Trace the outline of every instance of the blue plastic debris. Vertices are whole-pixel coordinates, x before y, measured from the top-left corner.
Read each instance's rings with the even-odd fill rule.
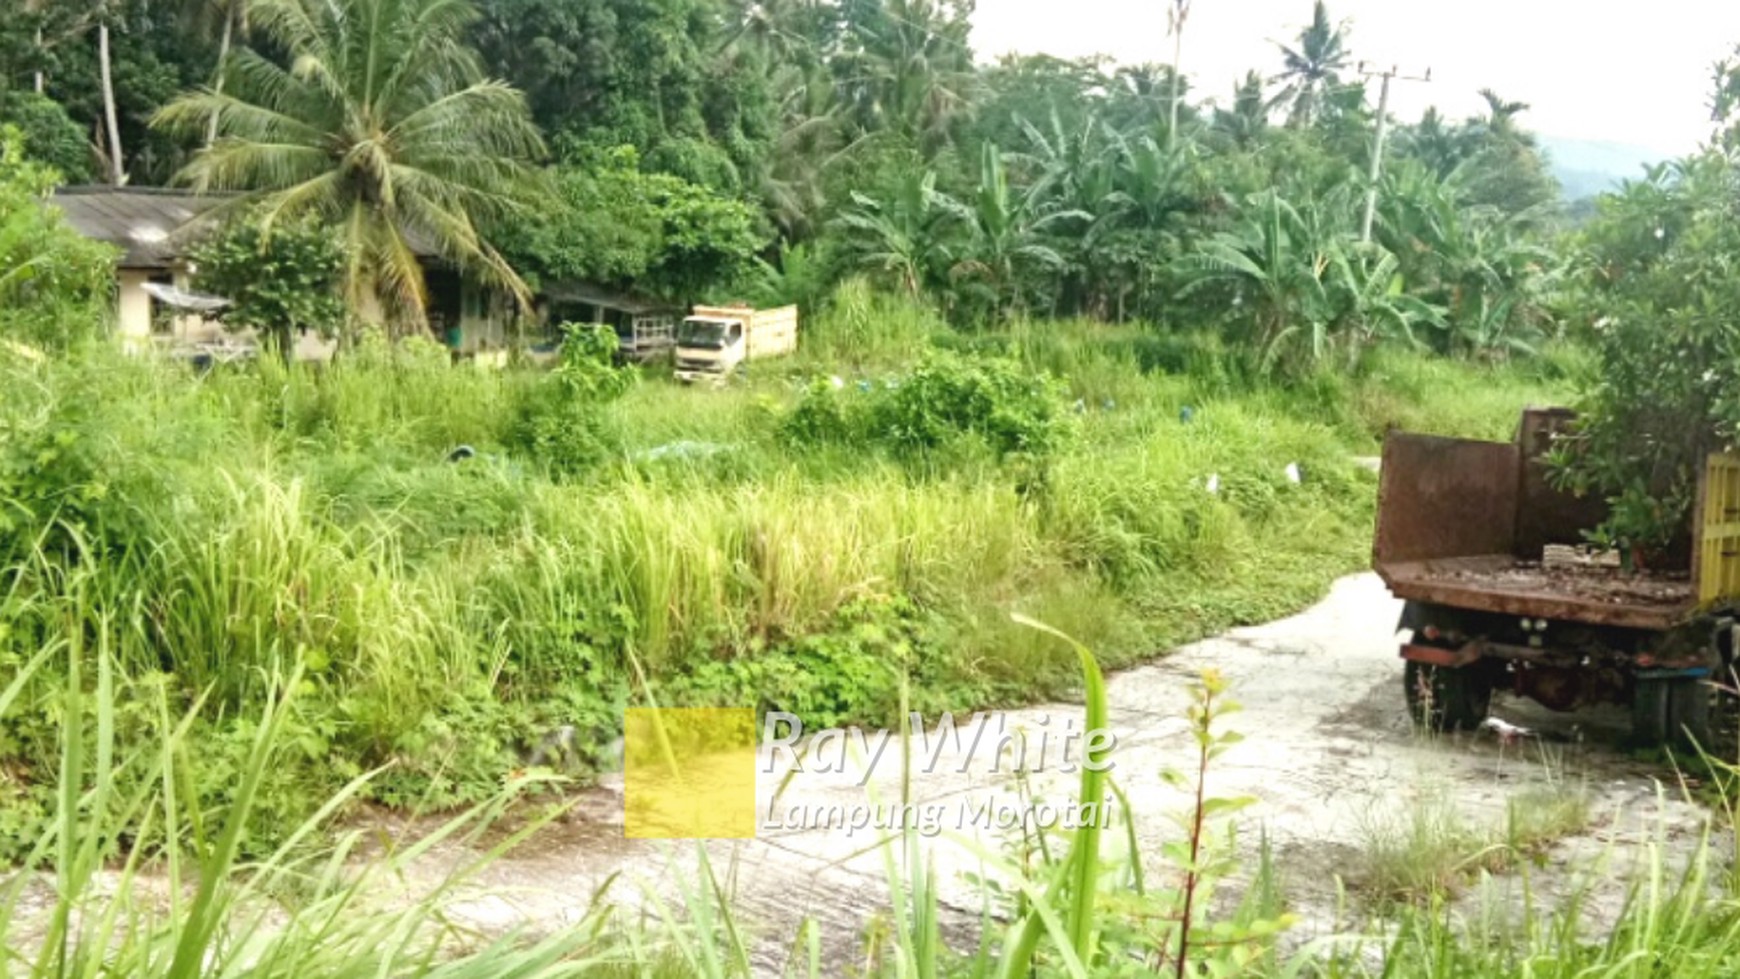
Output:
[[[1193,420],[1194,412],[1193,408],[1188,405],[1183,405],[1179,412],[1179,419],[1181,423],[1188,423]]]

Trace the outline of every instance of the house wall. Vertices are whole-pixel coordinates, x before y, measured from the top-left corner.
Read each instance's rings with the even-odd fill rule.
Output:
[[[193,312],[168,317],[166,331],[154,332],[158,303],[144,288],[155,277],[167,276],[178,289],[192,290],[192,274],[184,264],[167,271],[159,269],[120,269],[117,274],[118,286],[117,332],[127,350],[137,352],[154,347],[162,349],[188,348],[195,345],[226,342],[240,346],[256,342],[257,338],[251,329],[230,331],[219,321]],[[301,360],[329,360],[336,348],[336,341],[322,338],[312,332],[295,337],[294,358]]]
[[[118,281],[117,302],[117,332],[128,349],[140,348],[150,342],[152,299],[143,286],[149,281],[151,273],[146,270],[134,269],[119,269],[117,276]]]

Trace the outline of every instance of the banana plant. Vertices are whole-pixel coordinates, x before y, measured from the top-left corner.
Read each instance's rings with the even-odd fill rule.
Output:
[[[1231,285],[1233,322],[1250,322],[1252,329],[1245,339],[1259,347],[1265,365],[1276,364],[1281,347],[1302,335],[1309,337],[1313,352],[1327,349],[1327,332],[1334,318],[1325,276],[1331,261],[1330,244],[1314,237],[1315,225],[1272,189],[1254,196],[1247,205],[1245,218],[1231,231],[1215,234],[1173,264],[1184,283],[1175,297],[1183,302],[1211,285]],[[1242,308],[1248,298],[1252,305],[1248,317]]]
[[[1412,295],[1443,310],[1443,326],[1431,345],[1442,352],[1481,353],[1528,350],[1537,341],[1546,322],[1545,301],[1562,277],[1563,260],[1532,238],[1526,230],[1536,218],[1528,214],[1506,215],[1491,207],[1467,205],[1458,169],[1446,180],[1418,163],[1403,163],[1386,179],[1377,238],[1397,256]]]
[[[1331,249],[1327,287],[1333,303],[1340,309],[1334,334],[1344,341],[1350,361],[1374,341],[1393,340],[1422,346],[1414,331],[1421,324],[1444,329],[1443,309],[1407,292],[1397,257],[1379,245],[1349,241]],[[1326,336],[1313,335],[1313,359],[1321,359],[1328,354]]]
[[[1082,210],[1053,208],[1045,198],[1041,188],[1031,187],[1023,193],[1012,188],[1000,152],[994,144],[986,143],[982,150],[979,184],[969,203],[940,198],[966,231],[959,258],[950,269],[950,281],[988,301],[999,315],[1023,309],[1025,300],[1066,267],[1065,258],[1045,240],[1047,230],[1065,221],[1090,221],[1092,216]]]
[[[858,265],[890,275],[905,294],[915,297],[931,282],[936,271],[950,268],[952,225],[964,219],[966,211],[959,202],[936,188],[936,173],[930,171],[903,176],[890,197],[882,201],[859,192],[852,192],[853,207],[836,218],[836,226],[845,232],[847,247]]]

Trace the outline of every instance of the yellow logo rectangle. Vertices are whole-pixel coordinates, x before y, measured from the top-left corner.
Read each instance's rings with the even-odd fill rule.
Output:
[[[756,760],[754,708],[665,708],[635,707],[626,709],[624,743],[624,836],[642,839],[674,839],[753,838],[756,827]]]

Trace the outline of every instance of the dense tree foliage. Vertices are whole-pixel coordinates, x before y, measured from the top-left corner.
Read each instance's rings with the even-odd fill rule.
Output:
[[[167,4],[141,0],[59,0],[43,3],[17,1],[8,3],[0,20],[0,118],[33,130],[19,112],[33,107],[16,102],[4,93],[35,92],[40,79],[42,95],[59,104],[82,132],[86,148],[77,166],[64,156],[66,150],[33,145],[32,152],[48,155],[72,181],[108,169],[95,163],[108,160],[113,152],[105,132],[97,26],[108,27],[112,82],[124,172],[131,183],[164,184],[185,161],[190,146],[166,134],[154,133],[149,124],[153,114],[183,90],[210,81],[216,66],[216,50],[194,4]]]
[[[0,110],[29,123],[34,151],[65,169],[101,172],[107,150],[93,24],[110,23],[119,130],[128,176],[156,183],[179,170],[200,185],[248,190],[344,225],[350,289],[378,281],[392,304],[414,310],[420,291],[407,257],[413,243],[431,246],[478,277],[518,292],[520,279],[576,278],[683,301],[717,295],[819,295],[818,286],[855,273],[932,303],[959,324],[984,323],[1027,314],[1081,315],[1223,331],[1269,364],[1300,367],[1386,339],[1457,353],[1525,350],[1555,329],[1549,309],[1566,263],[1546,243],[1558,229],[1557,192],[1519,103],[1486,91],[1487,112],[1456,122],[1436,112],[1392,126],[1390,161],[1381,178],[1374,242],[1356,235],[1377,119],[1357,66],[1357,36],[1320,1],[1304,27],[1228,91],[1196,93],[1169,66],[1017,55],[980,67],[972,55],[968,3],[952,0],[474,0],[355,0],[317,8],[294,0],[226,0],[157,8],[141,0],[79,1],[0,27],[0,49],[19,54],[0,83]],[[332,31],[379,7],[400,26],[346,33],[347,42],[423,72],[416,96],[442,118],[438,134],[403,122],[420,107],[382,102]],[[509,206],[537,140],[516,108],[520,102],[555,152],[543,201],[530,208]],[[424,22],[440,24],[437,56],[406,32]],[[1185,51],[1188,3],[1171,6],[1176,54]],[[171,127],[140,127],[175,91],[190,91],[161,113]]]
[[[610,152],[586,154],[582,162],[565,163],[553,169],[556,203],[515,224],[504,247],[517,268],[545,280],[578,279],[676,300],[702,294],[711,284],[735,281],[745,274],[764,240],[755,211],[745,203],[722,196],[672,174],[643,172],[633,146],[624,146]]]
[[[1740,205],[1740,179],[1734,158],[1713,150],[1701,156],[1652,168],[1648,175],[1600,201],[1598,214],[1585,230],[1584,328],[1599,355],[1600,369],[1584,398],[1584,418],[1576,439],[1562,449],[1563,474],[1568,484],[1613,500],[1614,517],[1603,530],[1608,541],[1631,550],[1665,547],[1684,529],[1705,455],[1732,443],[1740,429],[1740,309],[1740,233],[1731,217]]]
[[[773,134],[772,102],[767,90],[766,62],[740,47],[722,49],[730,12],[714,0],[494,0],[480,5],[481,16],[470,32],[486,65],[525,93],[535,121],[558,142],[602,148],[631,145],[642,153],[650,168],[731,193],[753,183]]]
[[[33,91],[0,88],[0,117],[18,129],[24,150],[34,159],[53,168],[65,182],[80,183],[89,176],[90,155],[83,133],[60,104]]]
[[[1646,563],[1684,538],[1706,454],[1734,447],[1740,433],[1740,237],[1733,217],[1740,207],[1740,61],[1719,63],[1714,79],[1712,140],[1699,154],[1649,168],[1642,179],[1626,182],[1617,193],[1604,195],[1576,240],[1576,329],[1597,352],[1599,367],[1584,388],[1580,425],[1558,450],[1559,476],[1571,488],[1600,495],[1612,505],[1612,517],[1599,529],[1599,539]]]

